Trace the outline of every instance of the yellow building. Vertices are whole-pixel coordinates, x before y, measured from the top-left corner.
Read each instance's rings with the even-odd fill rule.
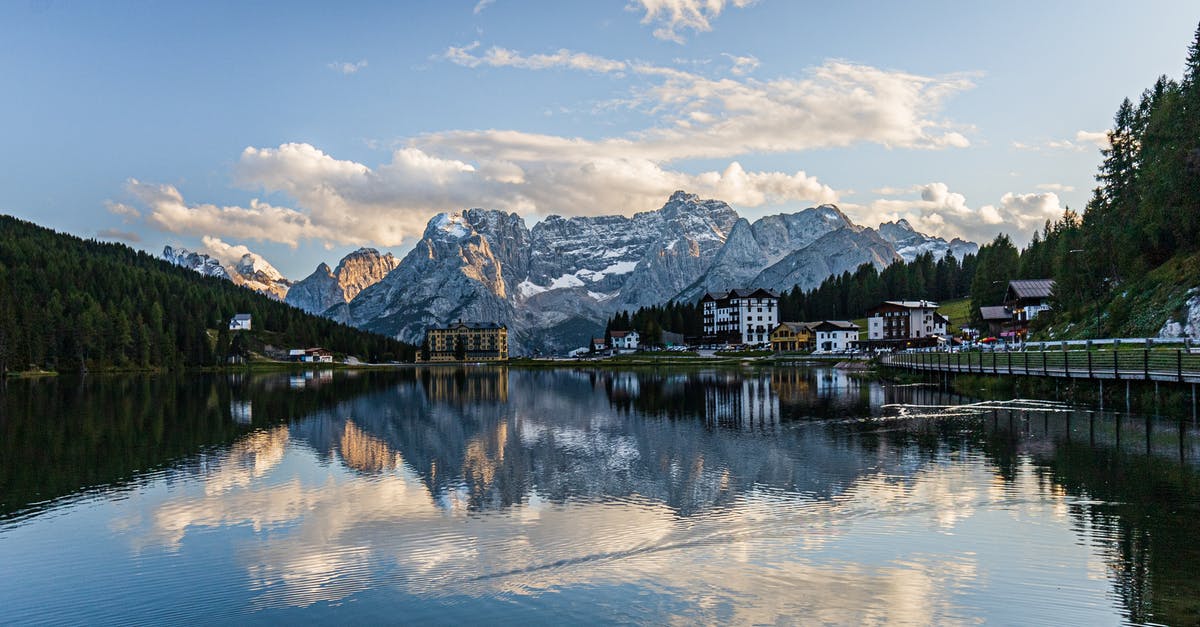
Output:
[[[799,322],[781,322],[772,329],[770,336],[771,349],[777,352],[813,350],[814,345],[814,335],[812,327],[815,323]]]
[[[468,361],[503,361],[508,359],[507,330],[505,326],[495,323],[471,323],[460,321],[444,327],[434,327],[427,330],[421,358],[433,362]]]

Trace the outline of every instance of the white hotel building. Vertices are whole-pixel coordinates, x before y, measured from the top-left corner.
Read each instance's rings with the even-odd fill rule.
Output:
[[[778,308],[779,294],[771,290],[759,288],[733,290],[727,293],[706,293],[701,300],[705,340],[711,341],[752,345],[769,344],[771,331],[778,322]]]

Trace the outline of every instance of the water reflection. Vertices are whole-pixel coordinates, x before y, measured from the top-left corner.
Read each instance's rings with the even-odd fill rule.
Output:
[[[0,559],[29,573],[28,585],[0,584],[0,603],[15,621],[130,618],[162,620],[173,612],[229,611],[275,621],[302,607],[309,619],[332,620],[339,604],[364,618],[403,615],[414,621],[529,619],[527,612],[550,609],[569,620],[770,622],[803,616],[804,622],[973,622],[980,617],[1018,623],[1114,621],[1188,623],[1198,618],[1195,533],[1198,524],[1200,437],[1192,423],[1089,412],[1051,403],[977,404],[934,387],[890,385],[830,369],[608,372],[595,370],[520,371],[434,367],[405,371],[195,379],[101,379],[13,384],[3,396],[3,513],[10,521],[0,531]],[[155,592],[134,601],[98,580],[90,586],[65,586],[55,572],[84,563]],[[105,559],[81,557],[107,542]]]

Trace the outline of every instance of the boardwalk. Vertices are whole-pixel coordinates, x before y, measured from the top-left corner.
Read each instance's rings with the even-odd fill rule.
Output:
[[[1184,348],[1146,348],[1138,349],[1122,348],[1118,350],[1054,350],[1019,352],[951,352],[899,353],[882,357],[881,362],[887,366],[913,370],[952,373],[1050,377],[1080,379],[1175,382],[1180,383],[1200,383],[1200,354]]]

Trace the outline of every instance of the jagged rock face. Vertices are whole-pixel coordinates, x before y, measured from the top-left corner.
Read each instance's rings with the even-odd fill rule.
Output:
[[[404,341],[420,343],[427,327],[457,320],[510,322],[513,318],[513,309],[508,299],[502,265],[494,253],[488,239],[476,230],[469,219],[481,219],[480,211],[439,215],[428,224],[422,239],[397,267],[379,282],[365,289],[345,307],[336,307],[328,314],[362,328],[394,336]]]
[[[361,248],[343,257],[335,270],[322,262],[313,273],[293,285],[287,294],[285,302],[310,312],[320,314],[352,300],[365,289],[379,282],[399,264],[392,254],[382,255],[374,248]],[[342,319],[344,315],[336,315],[334,319]]]
[[[285,302],[295,307],[314,313],[321,313],[335,306],[346,302],[345,293],[333,271],[327,264],[321,263],[312,274],[293,285],[287,294]]]
[[[948,242],[944,238],[931,236],[917,232],[907,220],[901,219],[895,222],[887,222],[880,225],[879,230],[880,236],[892,244],[896,248],[897,252],[905,261],[910,262],[920,255],[929,252],[933,254],[935,260],[944,258],[945,254],[949,252],[960,261],[968,254],[978,254],[978,244],[955,238]]]
[[[805,290],[815,288],[829,276],[855,270],[864,263],[870,263],[881,269],[900,259],[893,246],[872,229],[859,227],[844,227],[826,234],[809,245],[786,256],[760,273],[750,284],[775,289],[789,289],[796,285]]]
[[[193,270],[205,276],[214,276],[219,278],[230,279],[229,274],[217,259],[213,258],[206,254],[197,253],[181,248],[176,249],[170,246],[165,246],[162,254],[164,259],[176,265]]]
[[[759,274],[791,253],[809,246],[827,234],[839,229],[853,227],[852,221],[833,205],[824,205],[792,214],[780,214],[764,217],[752,223],[742,218],[735,224],[725,244],[718,253],[704,276],[681,292],[678,298],[686,300],[696,300],[706,292],[721,292],[750,285]],[[779,286],[767,286],[777,290]]]
[[[190,268],[206,276],[214,276],[232,281],[236,284],[249,288],[279,300],[283,300],[292,284],[262,257],[253,253],[245,254],[236,264],[223,266],[219,260],[206,254],[192,252],[182,248],[176,249],[167,245],[163,252],[164,259],[181,266]]]
[[[740,218],[726,203],[676,191],[661,209],[629,216],[549,217],[529,229],[517,214],[477,209],[436,216],[428,225],[423,238],[392,272],[348,302],[333,304],[323,315],[417,344],[427,328],[460,319],[506,323],[510,331],[510,352],[515,355],[539,351],[564,351],[581,346],[603,330],[604,320],[615,311],[662,303],[672,299],[695,300],[707,290],[753,287],[812,289],[830,275],[854,270],[864,262],[881,268],[901,258],[893,244],[874,230],[857,226],[835,207],[829,204],[795,213],[769,216],[752,223]],[[913,232],[924,241],[943,241]]]
[[[235,265],[226,267],[234,283],[270,296],[278,300],[284,300],[293,283],[286,278],[260,255],[253,253],[246,253]]]

